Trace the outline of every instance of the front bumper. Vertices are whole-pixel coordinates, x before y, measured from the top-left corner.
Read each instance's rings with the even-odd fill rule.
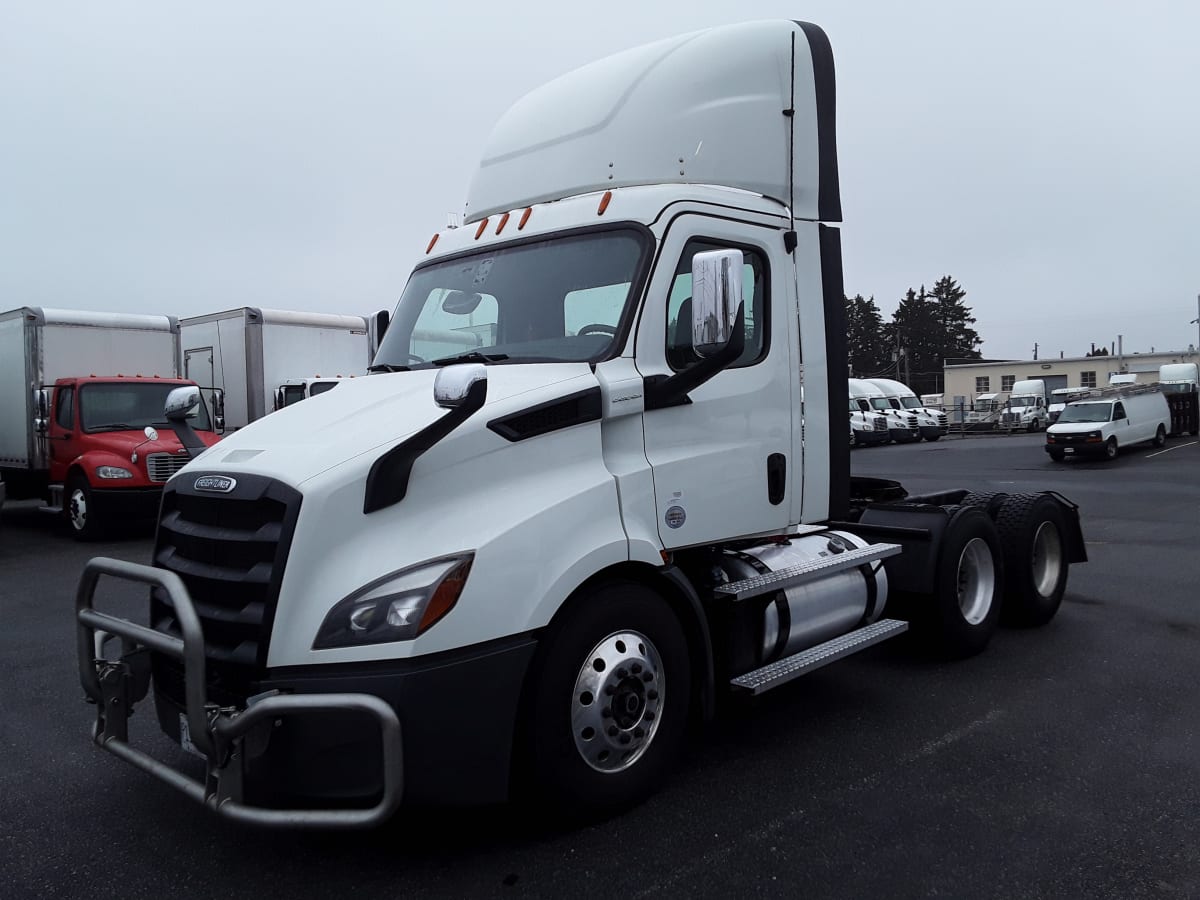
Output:
[[[1043,449],[1049,454],[1061,453],[1066,456],[1096,456],[1103,455],[1106,451],[1106,443],[1102,440],[1085,441],[1081,440],[1068,440],[1058,439],[1053,443],[1047,442]]]
[[[90,501],[96,511],[96,515],[107,521],[129,520],[133,521],[152,520],[157,516],[163,492],[162,486],[122,488],[99,487],[93,484]]]
[[[200,623],[183,582],[173,572],[100,557],[87,563],[76,596],[79,668],[84,691],[98,705],[94,740],[103,748],[177,788],[222,815],[254,824],[300,827],[369,827],[387,820],[402,801],[483,802],[506,797],[517,708],[526,671],[537,644],[531,637],[517,638],[449,656],[355,667],[316,666],[270,673],[244,707],[219,707],[206,697],[204,641]],[[202,783],[128,745],[127,717],[149,689],[150,651],[183,662],[182,704],[155,685],[156,708],[163,731],[205,757],[206,773]],[[101,574],[157,586],[168,595],[181,625],[182,639],[94,611],[91,601]],[[104,659],[97,633],[122,637],[121,659]],[[402,737],[400,711],[406,720]]]
[[[919,428],[909,428],[889,427],[889,434],[890,440],[899,443],[917,441],[921,440],[921,434]]]

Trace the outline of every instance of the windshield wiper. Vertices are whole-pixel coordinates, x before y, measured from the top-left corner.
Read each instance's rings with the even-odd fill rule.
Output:
[[[138,427],[125,423],[121,423],[107,423],[88,426],[86,430],[90,432],[109,430],[132,430]]]
[[[432,365],[441,366],[462,363],[487,363],[503,361],[509,359],[509,355],[501,353],[487,354],[477,351],[471,351],[466,353],[436,359],[432,361]]]
[[[401,365],[382,363],[372,364],[368,369],[368,372],[386,372],[390,373],[412,371],[411,367],[405,365]]]

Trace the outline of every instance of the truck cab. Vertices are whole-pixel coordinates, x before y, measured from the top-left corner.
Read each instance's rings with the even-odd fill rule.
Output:
[[[868,381],[882,392],[894,410],[899,410],[902,415],[916,416],[920,437],[929,442],[935,441],[948,432],[948,420],[944,412],[929,409],[915,393],[903,383],[889,379],[873,378]]]
[[[1010,392],[1006,408],[999,419],[1001,427],[1010,430],[1023,430],[1029,432],[1037,432],[1047,425],[1048,417],[1047,403],[1048,399],[1045,381],[1041,379],[1030,379],[1015,382]]]
[[[851,447],[858,447],[886,443],[890,441],[888,422],[886,416],[863,410],[857,399],[852,396],[848,400],[849,405],[850,431]]]
[[[526,792],[563,811],[610,812],[642,800],[667,778],[693,723],[713,718],[719,697],[758,694],[916,626],[947,656],[969,656],[985,648],[1004,609],[1026,625],[1048,622],[1061,603],[1069,565],[1086,557],[1074,506],[1052,494],[973,497],[964,488],[914,496],[889,479],[852,479],[840,412],[847,397],[845,304],[841,270],[832,52],[822,30],[804,22],[759,22],[695,32],[624,52],[566,75],[519,100],[494,128],[469,191],[465,225],[435,232],[403,291],[368,377],[342,382],[333,398],[291,405],[239,430],[167,483],[152,567],[93,559],[77,593],[81,684],[97,705],[96,741],[230,818],[270,825],[356,827],[383,822],[402,802],[488,803]],[[203,783],[153,760],[128,743],[127,709],[152,690],[160,729],[207,760]],[[97,612],[91,597],[101,576],[151,584],[150,628]],[[153,651],[137,658],[94,653],[99,630]]]
[[[848,382],[850,397],[858,403],[859,408],[865,412],[873,412],[886,418],[890,439],[895,442],[904,443],[921,440],[920,423],[917,413],[904,410],[893,404],[880,388],[868,380],[850,378]]]
[[[43,436],[49,467],[50,508],[61,508],[75,536],[86,540],[100,535],[114,522],[132,519],[152,519],[157,512],[163,485],[189,462],[192,456],[164,416],[164,403],[172,390],[193,384],[187,380],[137,376],[91,376],[59,378],[50,391],[39,391],[40,416],[36,427]],[[216,443],[220,435],[206,407],[200,403],[190,418],[191,427],[205,448]]]

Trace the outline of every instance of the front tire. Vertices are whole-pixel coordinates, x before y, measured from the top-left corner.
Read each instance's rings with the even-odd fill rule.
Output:
[[[684,738],[691,696],[691,670],[686,639],[676,615],[657,593],[635,582],[622,581],[603,584],[579,598],[563,620],[551,628],[543,643],[544,655],[533,671],[524,753],[528,777],[540,799],[561,813],[588,818],[617,811],[642,801],[666,780]]]
[[[1066,587],[1068,574],[1066,518],[1059,503],[1047,496],[1035,494],[1014,494],[1008,496],[1000,507],[995,519],[1000,538],[1006,577],[1004,619],[1013,624],[1024,626],[1038,626],[1049,622],[1059,610]]]
[[[1117,439],[1114,437],[1110,437],[1106,443],[1104,449],[1104,457],[1108,460],[1113,460],[1118,456],[1119,450]]]
[[[1153,442],[1153,446],[1159,448],[1163,447],[1166,443],[1167,436],[1165,427],[1161,424],[1157,428]]]
[[[85,476],[77,472],[70,476],[65,487],[65,503],[64,514],[75,539],[81,541],[91,541],[100,537],[102,528],[93,503],[93,493]]]

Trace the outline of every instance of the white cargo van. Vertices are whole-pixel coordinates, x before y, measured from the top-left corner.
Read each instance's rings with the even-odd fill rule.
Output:
[[[1101,455],[1108,459],[1115,459],[1122,447],[1148,441],[1159,447],[1165,444],[1170,428],[1170,412],[1164,395],[1157,390],[1128,388],[1116,392],[1067,404],[1056,423],[1047,430],[1045,449],[1053,461],[1061,461],[1071,455]]]

